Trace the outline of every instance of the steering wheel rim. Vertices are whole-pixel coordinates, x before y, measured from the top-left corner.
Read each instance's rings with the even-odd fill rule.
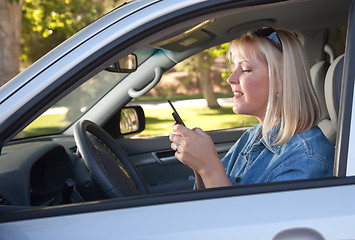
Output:
[[[87,120],[82,120],[77,123],[74,130],[74,138],[80,154],[83,159],[86,166],[92,175],[98,185],[107,197],[112,198],[144,194],[150,193],[143,179],[138,171],[125,152],[107,132],[99,126],[91,121]],[[88,133],[91,133],[98,141],[94,142]]]

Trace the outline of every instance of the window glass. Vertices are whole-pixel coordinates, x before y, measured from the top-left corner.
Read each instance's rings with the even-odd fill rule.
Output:
[[[335,28],[330,28],[328,34],[328,45],[330,46],[334,53],[334,59],[345,52],[345,45],[346,39],[347,27],[333,27]]]
[[[107,92],[124,79],[128,75],[125,73],[120,73],[104,70],[103,70],[84,83],[65,97],[62,99],[36,119],[14,138],[16,139],[55,134],[60,133],[77,121],[80,117],[103,97]],[[138,60],[138,64],[141,64],[157,50],[150,48],[143,48],[135,52]]]
[[[167,101],[170,98],[179,114],[188,128],[199,127],[206,131],[253,126],[259,122],[254,116],[238,115],[232,111],[233,97],[230,86],[226,81],[231,72],[231,67],[227,55],[229,44],[227,43],[201,52],[189,58],[178,64],[163,75],[161,81],[149,92],[144,96],[133,101],[142,106],[144,110],[146,118],[146,129],[138,136],[156,136],[169,135],[172,131],[171,127],[174,120],[172,116],[172,110]]]

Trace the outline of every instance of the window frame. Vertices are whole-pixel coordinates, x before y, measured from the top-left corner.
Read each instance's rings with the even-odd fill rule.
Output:
[[[355,160],[352,148],[349,151],[349,146],[355,145],[354,140],[354,134],[350,135],[354,126],[355,120],[352,116],[355,98],[354,91],[354,86],[355,68],[351,67],[355,65],[355,8],[354,10],[355,1],[352,1],[349,11],[347,36],[346,37],[346,44],[344,57],[343,82],[341,90],[338,120],[338,125],[337,138],[335,152],[335,176],[342,177],[355,175],[354,164],[355,166]],[[347,170],[347,165],[352,166],[352,170]]]

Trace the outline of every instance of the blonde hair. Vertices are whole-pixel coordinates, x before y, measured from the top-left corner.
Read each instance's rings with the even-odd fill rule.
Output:
[[[265,62],[268,67],[269,81],[269,94],[267,107],[263,123],[262,130],[263,137],[268,145],[282,145],[289,141],[295,133],[306,131],[316,125],[320,119],[321,113],[320,107],[311,81],[309,68],[303,46],[294,34],[284,30],[276,30],[277,34],[281,40],[282,46],[282,54],[267,37],[259,37],[254,34],[250,33],[245,34],[239,39],[232,41],[230,49],[232,55],[238,53],[239,56]],[[279,130],[276,135],[268,134],[275,126],[279,126]],[[245,46],[253,46],[252,48]]]

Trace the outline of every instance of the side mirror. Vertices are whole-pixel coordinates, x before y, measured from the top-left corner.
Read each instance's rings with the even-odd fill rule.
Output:
[[[106,70],[110,72],[125,73],[130,73],[136,71],[138,65],[137,61],[138,62],[136,54],[134,54],[132,53],[121,59],[113,63],[113,64],[106,68]]]
[[[122,109],[121,108],[120,114],[119,127],[119,131],[121,136],[128,135],[132,135],[137,134],[141,132],[145,129],[145,117],[143,109],[141,106],[129,106],[131,107],[126,107]]]

